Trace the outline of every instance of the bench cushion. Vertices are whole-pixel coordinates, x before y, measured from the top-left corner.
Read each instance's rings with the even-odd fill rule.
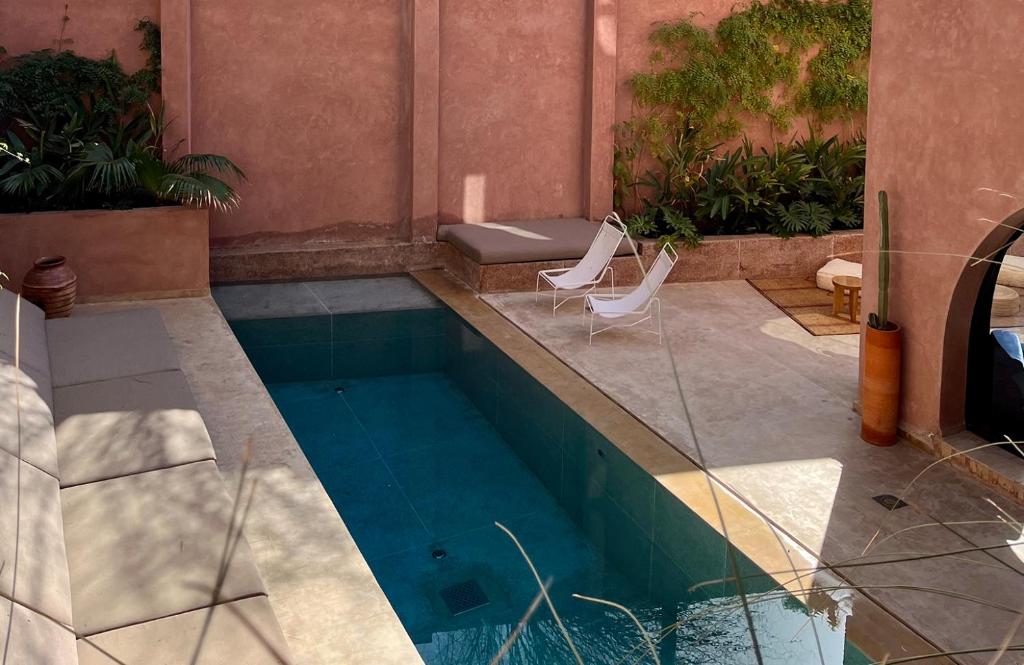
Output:
[[[11,598],[28,608],[51,617],[56,621],[70,624],[72,619],[70,594],[64,534],[61,517],[60,492],[56,478],[0,450],[0,560],[0,596]]]
[[[252,665],[268,665],[289,662],[286,644],[269,602],[264,595],[229,603],[103,633],[78,640],[79,665],[118,665],[122,664],[169,665],[223,665],[229,663]],[[202,638],[202,646],[197,659],[193,661],[193,653]],[[208,616],[209,625],[204,636],[203,629]]]
[[[159,312],[152,309],[137,309],[96,315],[74,316],[63,319],[51,319],[45,323],[51,363],[53,386],[58,387],[175,369],[179,367],[177,357]]]
[[[1020,288],[1024,288],[1024,257],[1008,255],[1004,257],[997,279],[997,284],[1009,287]]]
[[[54,411],[56,423],[56,439],[63,487],[215,458],[211,441],[184,376],[180,371],[174,370],[59,388],[54,391]]]
[[[24,367],[16,371],[11,359],[0,354],[0,449],[18,457],[53,476],[58,477],[57,455],[52,413],[52,397],[48,374],[30,367]]]
[[[74,635],[72,631],[31,610],[4,598],[0,600],[0,654],[6,654],[6,662],[12,664],[73,665],[78,662]]]
[[[831,292],[835,289],[832,281],[835,276],[850,276],[862,278],[862,264],[852,262],[842,259],[833,259],[828,262],[820,269],[816,272],[816,283],[818,288]]]
[[[205,461],[77,486],[61,490],[76,634],[86,636],[205,607],[214,603],[214,590],[233,507],[214,461]],[[265,592],[247,543],[242,537],[235,550],[217,600],[229,601]]]
[[[12,360],[15,358],[16,342],[20,348],[20,367],[36,369],[48,375],[50,372],[44,312],[36,306],[22,299],[8,289],[1,289],[0,294],[0,354]],[[15,322],[20,321],[20,338],[16,337]],[[20,299],[20,313],[18,305]]]
[[[448,242],[469,258],[479,264],[492,264],[580,259],[585,255],[600,228],[600,224],[577,218],[571,218],[472,224],[457,224],[441,225],[438,230],[438,240]],[[632,252],[628,240],[623,240],[616,255],[626,255]]]

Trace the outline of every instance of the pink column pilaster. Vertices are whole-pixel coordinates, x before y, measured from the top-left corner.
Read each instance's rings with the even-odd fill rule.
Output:
[[[616,84],[618,0],[589,0],[587,98],[585,125],[586,131],[584,149],[584,214],[591,219],[600,219],[613,210],[613,178],[615,103]]]
[[[438,143],[439,121],[439,64],[440,60],[439,25],[439,0],[412,0],[411,112],[410,219],[410,233],[412,242],[431,242],[435,239],[438,221]]]
[[[164,149],[173,149],[178,156],[192,151],[191,91],[191,0],[160,0],[161,55],[162,65],[161,96],[164,107],[165,119],[168,125],[164,138]]]

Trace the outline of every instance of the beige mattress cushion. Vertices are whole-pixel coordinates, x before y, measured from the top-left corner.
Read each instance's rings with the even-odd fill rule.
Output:
[[[79,665],[116,665],[120,663],[154,665],[225,665],[231,663],[250,665],[269,665],[290,662],[286,643],[269,602],[265,596],[257,596],[217,606],[211,610],[198,610],[98,634],[78,641]],[[197,644],[202,640],[202,646],[197,659],[193,660]]]
[[[1008,255],[1003,259],[1001,268],[997,278],[997,284],[1017,288],[1024,288],[1024,257],[1020,256],[1012,256]]]
[[[832,259],[827,263],[817,272],[816,281],[818,288],[829,291],[834,291],[833,278],[841,275],[862,278],[862,265],[842,259]]]
[[[448,242],[473,261],[483,265],[492,264],[581,259],[591,245],[600,227],[599,223],[577,218],[554,219],[441,225],[438,230],[438,240]],[[616,255],[626,255],[632,252],[628,240],[623,240]]]
[[[70,624],[72,619],[72,597],[70,589],[61,507],[60,492],[56,478],[0,450],[0,563],[0,597],[13,599],[20,604],[61,623]]]
[[[62,489],[59,497],[64,509],[65,536],[71,581],[75,629],[79,636],[87,636],[210,606],[214,601],[214,592],[232,512],[232,502],[214,462],[205,461]],[[266,593],[244,537],[238,542],[217,599],[222,602]]]
[[[17,664],[74,665],[78,662],[74,633],[68,628],[57,623],[46,617],[16,603],[11,603],[6,599],[0,599],[0,654],[6,654],[6,662],[12,665]]]
[[[1020,310],[1020,295],[1015,289],[1005,286],[997,285],[993,297],[992,312],[992,316],[1015,316]]]
[[[137,309],[96,315],[73,316],[62,319],[51,319],[46,322],[47,341],[49,346],[53,386],[57,387],[175,369],[179,368],[177,357],[159,311],[152,309]]]
[[[213,446],[184,375],[179,370],[174,370],[59,388],[54,391],[54,410],[56,422],[56,438],[62,486],[74,485],[215,458]]]

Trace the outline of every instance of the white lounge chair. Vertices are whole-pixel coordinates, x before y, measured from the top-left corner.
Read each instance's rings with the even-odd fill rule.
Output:
[[[678,259],[678,253],[667,243],[661,251],[639,286],[629,293],[620,296],[612,295],[588,294],[585,299],[584,316],[589,312],[590,344],[595,335],[615,327],[631,327],[648,321],[652,322],[652,330],[646,331],[657,335],[660,346],[662,335],[661,304],[657,294]],[[595,322],[599,318],[610,323],[606,326],[595,331]],[[628,323],[618,322],[635,318]]]
[[[553,289],[553,316],[559,307],[571,299],[583,297],[592,292],[610,274],[612,294],[614,291],[614,270],[610,264],[623,238],[628,238],[626,227],[615,212],[605,217],[590,247],[580,262],[570,268],[553,269],[538,271],[535,297],[539,299],[542,280]],[[558,291],[582,291],[569,296],[558,302]]]

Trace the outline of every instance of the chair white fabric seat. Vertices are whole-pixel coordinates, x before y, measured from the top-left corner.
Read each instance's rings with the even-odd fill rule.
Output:
[[[539,299],[542,281],[552,288],[552,314],[554,315],[559,307],[574,298],[583,297],[592,292],[610,275],[611,290],[615,290],[614,270],[610,264],[624,239],[636,253],[635,246],[630,240],[625,226],[617,214],[613,212],[605,217],[590,247],[579,263],[569,268],[559,268],[538,271],[536,283],[536,294]],[[557,293],[561,291],[583,291],[563,298],[560,303]]]
[[[651,332],[657,335],[660,345],[662,334],[660,299],[656,296],[678,260],[678,253],[667,243],[662,249],[651,268],[639,285],[631,292],[621,295],[588,294],[585,298],[585,313],[590,312],[590,344],[595,335],[615,327],[630,327],[649,321],[656,326]],[[623,324],[611,324],[603,328],[595,329],[595,320],[599,318],[607,320],[617,321],[629,317],[638,317],[634,322]]]

